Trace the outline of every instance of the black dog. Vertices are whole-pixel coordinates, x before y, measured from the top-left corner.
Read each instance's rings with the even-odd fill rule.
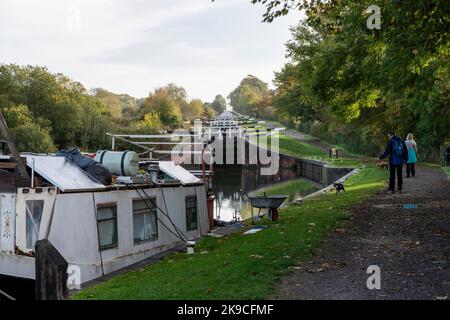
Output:
[[[344,183],[334,183],[334,187],[336,191],[336,193],[341,193],[339,192],[343,191],[345,192],[345,188],[343,184]]]

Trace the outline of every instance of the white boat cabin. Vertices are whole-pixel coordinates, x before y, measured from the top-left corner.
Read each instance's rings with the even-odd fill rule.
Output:
[[[0,171],[0,274],[14,277],[35,279],[34,247],[37,240],[48,239],[70,265],[79,266],[81,273],[81,284],[135,263],[190,240],[198,238],[209,231],[205,188],[201,181],[187,171],[171,162],[158,162],[161,176],[166,180],[152,183],[130,178],[128,183],[114,183],[108,186],[101,184],[74,164],[62,157],[35,155],[24,155],[33,181],[40,181],[32,186],[27,186],[23,180],[17,183],[19,177],[13,177],[5,170]],[[3,156],[0,161],[8,161],[8,157]]]

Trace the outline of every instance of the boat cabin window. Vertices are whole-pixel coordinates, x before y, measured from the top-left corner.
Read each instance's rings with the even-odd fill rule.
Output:
[[[117,247],[118,243],[117,228],[117,206],[114,202],[114,204],[101,204],[97,206],[97,218],[99,238],[99,245],[101,250]]]
[[[157,219],[157,215],[156,198],[153,197],[148,200],[133,200],[133,224],[134,244],[138,244],[142,242],[149,241],[153,241],[158,239]]]
[[[185,198],[186,212],[186,227],[187,231],[197,230],[198,225],[197,214],[197,197],[195,196],[189,196]]]
[[[27,200],[26,203],[26,245],[28,250],[34,250],[35,244],[39,237],[39,230],[42,217],[43,210],[44,204],[44,200]]]

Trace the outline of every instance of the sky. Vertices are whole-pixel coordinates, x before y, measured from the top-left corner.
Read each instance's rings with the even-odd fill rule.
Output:
[[[274,71],[280,70],[286,60],[285,44],[290,38],[289,27],[297,24],[301,17],[298,11],[268,24],[262,22],[263,6],[251,4],[249,0],[146,0],[0,0],[0,63],[10,63],[45,66],[52,72],[62,73],[90,88],[101,87],[116,93],[127,93],[136,97],[145,97],[156,88],[173,82],[185,88],[190,99],[199,98],[205,101],[212,101],[217,94],[228,95],[246,75],[252,74],[271,85]]]

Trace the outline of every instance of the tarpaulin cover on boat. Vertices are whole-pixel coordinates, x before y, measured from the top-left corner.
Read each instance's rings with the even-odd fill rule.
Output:
[[[105,185],[110,185],[112,182],[112,178],[111,174],[102,164],[91,158],[83,156],[78,148],[71,148],[71,149],[59,151],[55,156],[60,156],[64,157],[68,160],[82,169],[99,182]]]

